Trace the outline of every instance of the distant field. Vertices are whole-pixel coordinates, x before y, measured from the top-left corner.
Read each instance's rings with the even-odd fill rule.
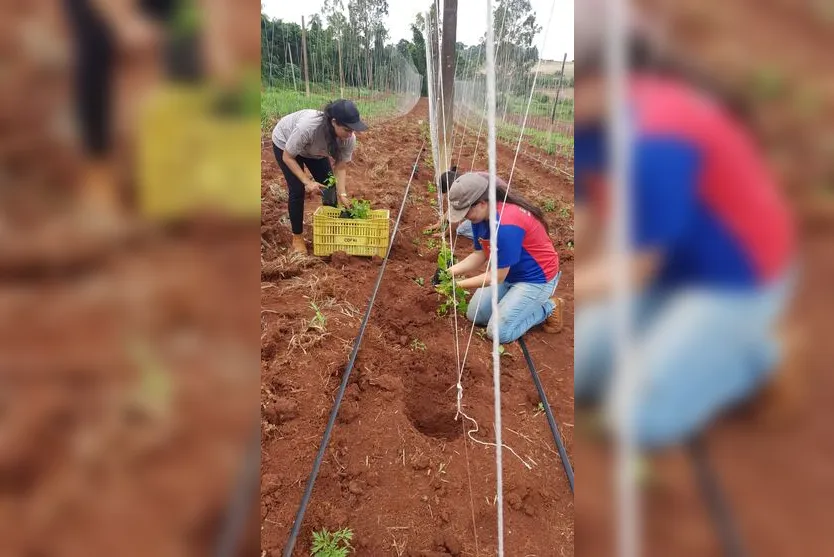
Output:
[[[561,60],[556,61],[552,60],[541,60],[539,63],[539,72],[542,74],[556,74],[561,68]],[[565,76],[574,77],[574,61],[568,61],[565,65]]]

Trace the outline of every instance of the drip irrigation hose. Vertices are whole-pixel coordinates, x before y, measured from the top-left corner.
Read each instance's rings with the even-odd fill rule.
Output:
[[[547,420],[569,482],[571,491],[574,492],[574,473],[562,440],[550,406],[538,374],[523,338],[522,336],[517,340],[522,349],[526,361],[532,376],[533,381],[538,392],[539,397],[543,405]]]
[[[370,298],[346,368],[329,417],[318,452],[301,501],[290,535],[283,552],[283,557],[291,557],[315,483],[336,419],[365,331],[389,258],[404,209],[410,187],[417,169],[417,164],[415,161],[404,195],[389,243],[388,251],[383,261],[372,293]],[[418,162],[425,146],[424,140],[416,157]]]
[[[744,557],[746,553],[743,547],[742,541],[732,516],[731,510],[725,498],[715,473],[710,465],[705,441],[701,436],[697,436],[688,442],[687,446],[690,457],[693,463],[698,484],[707,505],[709,513],[723,548],[723,554],[727,557]]]
[[[244,457],[243,465],[232,495],[232,499],[223,523],[214,555],[218,557],[232,557],[236,555],[242,534],[246,524],[246,519],[249,515],[250,506],[257,496],[260,476],[261,426],[259,418],[256,425],[255,434]]]

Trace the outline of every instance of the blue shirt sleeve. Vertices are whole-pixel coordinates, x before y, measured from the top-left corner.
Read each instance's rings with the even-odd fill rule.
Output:
[[[700,157],[696,147],[683,141],[667,138],[643,139],[639,142],[634,162],[635,179],[633,183],[632,208],[632,241],[636,248],[663,248],[671,246],[683,235],[694,212],[700,167]]]
[[[482,230],[483,223],[472,223],[473,244],[474,250],[478,251],[482,251],[482,246],[478,239],[481,237],[485,237],[486,233],[488,233],[488,227],[486,231]]]
[[[519,226],[513,225],[501,225],[498,231],[497,236],[498,269],[509,268],[520,261],[522,252],[522,245],[525,234],[525,230]]]
[[[574,184],[575,203],[583,203],[588,201],[587,181],[594,172],[603,172],[606,155],[606,146],[604,133],[602,129],[596,126],[588,127],[578,126],[575,131],[574,168],[575,179]]]

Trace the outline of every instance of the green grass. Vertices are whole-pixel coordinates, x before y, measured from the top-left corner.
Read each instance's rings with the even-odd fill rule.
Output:
[[[293,88],[268,88],[261,93],[261,123],[262,131],[270,131],[277,121],[284,115],[306,108],[321,109],[329,102],[339,97],[338,88],[333,91],[312,87],[310,97],[306,96],[302,86],[297,93]],[[345,97],[355,102],[363,119],[391,116],[398,112],[397,97],[393,95],[359,88],[345,88]]]
[[[558,151],[566,152],[564,151],[572,152],[574,147],[574,138],[562,135],[554,131],[552,134],[548,132],[534,129],[527,127],[524,131],[524,137],[522,142],[526,143],[541,149],[548,154],[554,154]],[[515,144],[518,140],[521,128],[517,125],[504,123],[497,123],[497,135],[498,139],[511,144]]]
[[[552,113],[554,99],[547,98],[546,103],[541,93],[535,93],[530,104],[529,117],[550,117]],[[559,103],[556,109],[556,121],[572,122],[574,117],[574,104],[573,99],[567,98],[560,98]],[[516,96],[514,95],[509,98],[507,105],[507,112],[521,115],[525,114],[527,108],[528,96]],[[496,108],[503,110],[504,106],[500,105]]]

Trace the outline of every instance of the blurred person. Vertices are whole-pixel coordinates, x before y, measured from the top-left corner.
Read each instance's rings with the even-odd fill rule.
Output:
[[[367,125],[361,120],[359,110],[351,100],[338,99],[325,106],[323,110],[305,109],[286,115],[279,120],[272,132],[273,151],[277,162],[287,182],[289,193],[289,212],[293,236],[292,247],[294,251],[307,255],[307,248],[303,236],[303,221],[305,194],[320,192],[324,205],[336,207],[338,203],[349,208],[351,204],[347,189],[347,165],[351,160],[356,143],[355,132],[367,131]],[[332,175],[335,179],[335,188],[325,185]],[[330,162],[331,157],[335,162],[335,174]],[[310,171],[312,179],[305,174],[304,167]]]
[[[652,29],[634,20],[628,22],[630,69],[627,79],[627,117],[633,131],[630,153],[631,164],[629,266],[619,272],[628,273],[634,287],[634,319],[639,388],[633,405],[635,434],[640,447],[651,448],[682,442],[696,435],[721,413],[756,394],[766,386],[784,358],[776,332],[789,303],[797,271],[794,223],[762,154],[732,102],[700,76],[664,53]],[[611,194],[605,181],[609,160],[607,137],[607,82],[603,71],[603,24],[581,10],[577,17],[577,52],[575,131],[576,244],[583,251],[576,269],[575,395],[578,403],[598,402],[609,391],[613,369],[612,288],[622,275],[611,274],[611,264],[594,235],[610,226]]]
[[[442,194],[447,194],[451,184],[460,176],[465,174],[457,171],[457,166],[452,166],[449,170],[443,173],[440,178],[440,190]],[[464,219],[457,224],[455,231],[456,236],[462,236],[472,240],[473,238],[472,224],[468,219]],[[496,176],[496,185],[501,187],[506,188],[507,184],[500,178]],[[475,172],[488,178],[488,172],[482,171]]]
[[[81,131],[83,161],[81,203],[83,208],[97,217],[94,222],[115,222],[122,212],[116,178],[117,172],[113,154],[113,134],[114,76],[119,55],[143,50],[152,47],[158,40],[161,22],[169,18],[177,4],[176,0],[143,0],[136,2],[129,0],[112,1],[104,0],[63,0],[75,53],[74,92],[75,108]]]
[[[543,324],[544,332],[555,333],[561,331],[563,300],[553,295],[560,280],[559,257],[548,235],[548,227],[541,210],[523,197],[507,192],[506,186],[496,184],[497,210],[496,217],[500,225],[497,238],[498,291],[500,319],[499,330],[499,342],[503,344],[515,341],[536,325]],[[450,212],[449,221],[455,223],[467,219],[472,225],[474,252],[448,269],[450,276],[458,277],[484,268],[489,258],[490,240],[490,214],[488,194],[488,173],[473,172],[457,177],[449,189]],[[457,280],[456,286],[467,289],[476,289],[468,306],[466,317],[476,325],[487,327],[487,336],[493,338],[495,324],[492,315],[491,294],[493,286],[488,271],[476,276]]]

